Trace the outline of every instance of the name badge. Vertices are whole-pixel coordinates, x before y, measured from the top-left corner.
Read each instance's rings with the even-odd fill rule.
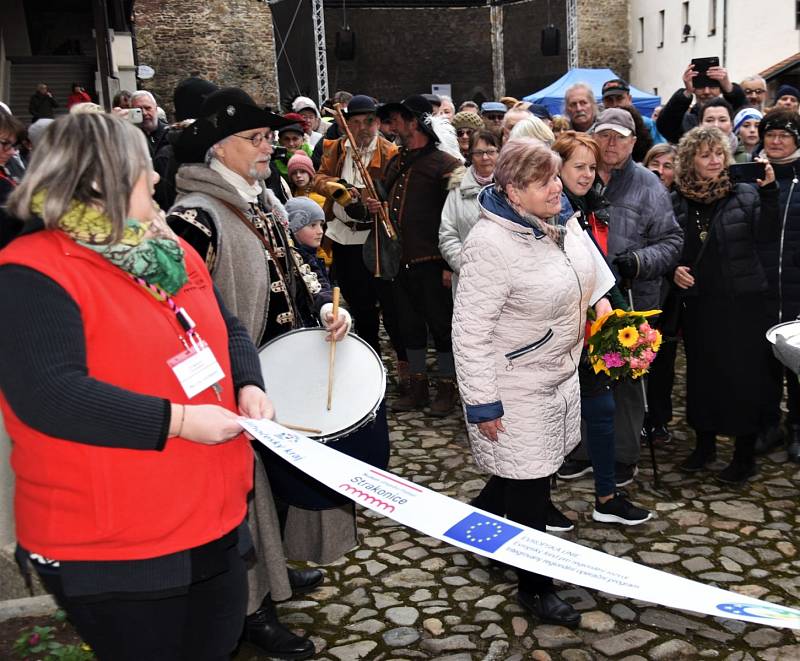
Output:
[[[179,381],[189,399],[208,388],[212,387],[224,378],[224,374],[211,349],[205,341],[199,341],[195,347],[184,351],[172,357],[167,362]]]

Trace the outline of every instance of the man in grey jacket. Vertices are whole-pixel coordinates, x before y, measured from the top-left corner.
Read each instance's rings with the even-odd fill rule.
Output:
[[[600,146],[601,156],[595,186],[609,203],[608,256],[620,286],[631,291],[634,308],[638,310],[658,309],[661,302],[661,285],[663,277],[672,273],[681,254],[683,235],[675,217],[668,192],[653,173],[631,159],[631,155],[636,139],[633,118],[627,110],[620,108],[603,110],[598,118],[592,134]],[[641,384],[637,381],[622,381],[615,390],[616,411],[615,420],[616,446],[616,484],[621,487],[632,482],[637,470],[640,451],[640,436],[644,418],[644,404]],[[583,442],[557,474],[564,479],[579,477],[592,470]]]

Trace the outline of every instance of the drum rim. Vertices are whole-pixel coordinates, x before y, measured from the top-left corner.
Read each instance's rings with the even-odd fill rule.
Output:
[[[775,344],[778,329],[788,326],[796,325],[800,325],[800,319],[793,320],[779,323],[772,326],[765,332],[765,337],[770,344]]]
[[[373,347],[355,333],[349,332],[344,336],[355,339],[371,352],[381,367],[380,374],[381,385],[379,397],[368,413],[355,423],[335,434],[321,435],[303,434],[307,437],[324,444],[331,443],[350,435],[375,419],[379,408],[386,397],[387,373],[382,360]],[[258,354],[274,343],[295,334],[312,332],[329,333],[325,328],[298,328],[286,332],[270,340],[257,349]]]

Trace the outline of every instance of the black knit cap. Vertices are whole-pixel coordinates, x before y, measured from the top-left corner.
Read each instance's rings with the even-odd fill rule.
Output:
[[[181,81],[175,88],[173,97],[176,121],[183,121],[189,119],[194,119],[200,116],[202,104],[208,96],[220,88],[212,82],[196,76],[192,76]]]
[[[760,122],[758,128],[759,132],[759,136],[763,142],[766,132],[772,130],[783,130],[793,135],[796,146],[800,146],[800,114],[785,108],[774,108],[766,114]]]

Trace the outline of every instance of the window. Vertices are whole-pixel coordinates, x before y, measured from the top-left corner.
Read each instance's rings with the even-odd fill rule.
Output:
[[[800,29],[800,0],[799,0],[795,3],[796,25],[796,29]]]
[[[644,18],[639,16],[638,23],[639,28],[638,33],[638,48],[637,52],[644,52]]]
[[[717,4],[717,0],[709,0],[709,6],[708,29],[708,36],[712,36],[716,34],[716,30]]]
[[[659,10],[658,41],[658,48],[662,48],[664,44],[665,32],[665,10]]]
[[[682,36],[681,40],[684,44],[686,42],[691,34],[691,27],[689,21],[689,1],[682,2]]]

